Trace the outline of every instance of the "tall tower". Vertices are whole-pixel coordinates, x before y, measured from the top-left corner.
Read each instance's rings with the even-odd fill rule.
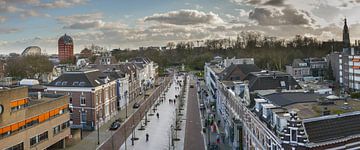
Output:
[[[60,62],[69,61],[67,60],[72,60],[74,55],[73,48],[73,39],[69,36],[65,34],[64,36],[63,34],[63,36],[59,38],[58,43],[58,54]]]
[[[349,30],[347,24],[347,20],[345,17],[344,21],[343,34],[343,47],[346,48],[350,48],[350,41]]]

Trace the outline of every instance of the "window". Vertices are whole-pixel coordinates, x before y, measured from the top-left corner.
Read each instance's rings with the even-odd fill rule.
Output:
[[[63,86],[67,85],[67,81],[63,81],[62,83],[62,87]]]
[[[60,131],[60,125],[59,125],[53,128],[53,134],[55,135],[59,133]]]
[[[297,134],[297,130],[290,130],[291,132],[291,141],[293,142],[297,142],[297,136],[296,138]]]
[[[31,146],[35,145],[38,141],[37,140],[37,136],[33,137],[30,139],[30,146]]]
[[[99,101],[98,94],[97,92],[95,96],[95,102],[97,106],[98,104],[98,99]]]
[[[86,105],[85,97],[81,95],[80,98],[80,105],[82,105],[82,106]]]
[[[85,86],[85,82],[81,82],[80,81],[79,86]]]
[[[78,86],[79,84],[78,80],[77,82],[76,80],[74,83],[73,81],[73,86]]]
[[[6,149],[7,150],[24,150],[24,146],[23,142],[21,143]]]
[[[54,84],[57,86],[61,85],[61,81],[58,81]]]
[[[48,131],[45,132],[39,135],[39,142],[43,141],[44,140],[48,139]]]

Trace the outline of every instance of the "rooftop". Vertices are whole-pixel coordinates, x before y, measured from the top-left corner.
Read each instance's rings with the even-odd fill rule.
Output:
[[[317,94],[313,93],[293,92],[287,93],[276,93],[263,96],[274,104],[283,108],[287,109],[288,111],[295,110],[301,119],[305,119],[317,117],[321,117],[325,111],[329,111],[329,115],[336,114],[342,114],[356,111],[360,111],[360,101],[351,99],[351,100],[338,99],[336,100],[326,100],[327,95]]]

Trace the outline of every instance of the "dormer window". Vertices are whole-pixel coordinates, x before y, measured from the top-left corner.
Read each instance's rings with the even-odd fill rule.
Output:
[[[65,85],[67,85],[67,81],[63,81],[62,83],[63,87]]]
[[[73,86],[78,86],[79,84],[78,80],[77,82],[76,80],[74,83],[73,81]]]
[[[61,81],[58,81],[54,84],[57,86],[61,85]]]

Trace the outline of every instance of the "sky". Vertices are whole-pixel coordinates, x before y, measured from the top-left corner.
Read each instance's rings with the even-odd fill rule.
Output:
[[[57,40],[66,33],[74,39],[75,52],[79,52],[84,48],[94,44],[110,49],[119,48],[137,48],[141,46],[163,46],[170,42],[191,41],[226,38],[235,39],[240,32],[257,31],[267,36],[274,36],[285,39],[290,39],[297,35],[311,36],[323,40],[334,39],[340,41],[344,17],[348,19],[351,40],[360,39],[360,0],[58,0],[54,1],[48,0],[0,0],[0,54],[5,54],[13,52],[20,53],[28,46],[40,46],[43,52],[50,54],[57,54]]]

